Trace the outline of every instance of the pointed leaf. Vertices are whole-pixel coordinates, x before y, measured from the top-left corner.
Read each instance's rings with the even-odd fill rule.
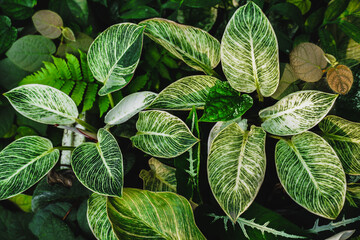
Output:
[[[9,198],[22,192],[28,189],[36,183],[48,173],[55,165],[59,157],[59,150],[54,149],[50,140],[36,136],[28,136],[19,139],[13,142],[2,150],[0,153],[0,200]]]
[[[220,43],[213,37],[205,31],[191,26],[182,25],[166,19],[154,18],[142,22],[138,25],[146,26],[145,31],[147,36],[157,43],[161,45],[171,53],[191,67],[197,70],[207,73],[211,72],[211,70],[217,66],[220,60]]]
[[[337,66],[332,68],[328,70],[326,77],[326,79],[331,89],[337,93],[343,94],[343,95],[349,92],[352,86],[353,82],[353,75],[351,69],[344,65],[339,65]]]
[[[108,214],[116,236],[120,239],[127,240],[160,239],[185,239],[204,240],[205,238],[196,225],[190,205],[186,199],[174,193],[165,192],[155,193],[143,190],[128,188],[124,190],[124,194],[122,198],[108,198],[107,204]]]
[[[104,129],[99,129],[97,134],[98,142],[94,143],[87,142],[80,145],[72,152],[71,165],[76,176],[83,185],[94,192],[108,196],[122,196],[123,178],[123,160],[121,151],[115,138],[111,134],[111,133]]]
[[[48,124],[72,124],[78,116],[78,111],[76,105],[70,97],[61,91],[49,86],[37,84],[28,84],[16,88],[4,94],[9,100],[13,107],[20,113],[26,117],[37,122]]]
[[[330,219],[335,219],[340,212],[344,204],[346,191],[346,183],[345,174],[340,161],[331,146],[323,139],[314,133],[310,132],[304,132],[291,138],[291,140],[281,140],[276,144],[275,157],[277,172],[281,183],[290,197],[300,205],[309,211],[317,215]]]
[[[216,136],[211,145],[208,160],[208,178],[211,189],[217,201],[226,214],[235,222],[241,214],[248,208],[255,198],[264,179],[266,165],[265,152],[265,137],[266,133],[259,127],[252,126],[250,131],[243,131],[237,123],[233,123],[224,129]]]
[[[147,91],[139,92],[131,94],[122,99],[117,105],[106,114],[105,118],[105,122],[109,125],[117,125],[125,122],[152,103],[154,99],[159,94]]]
[[[309,90],[307,91],[301,91],[290,94],[283,98],[274,105],[264,109],[259,112],[259,115],[264,121],[261,126],[266,131],[272,134],[281,136],[294,135],[310,129],[319,123],[331,109],[338,95],[317,91]]]
[[[275,92],[279,82],[280,73],[279,68],[278,43],[273,29],[269,21],[259,7],[254,2],[251,2],[239,8],[234,14],[230,20],[226,28],[222,39],[221,48],[221,57],[223,70],[227,79],[233,88],[241,92],[251,93],[257,89],[264,96],[270,96]]]
[[[99,91],[99,95],[102,96],[118,90],[122,88],[131,80],[139,61],[141,53],[143,41],[143,27],[130,23],[121,23],[110,27],[100,34],[91,45],[88,52],[87,58],[90,69],[96,79],[105,84]]]
[[[136,127],[138,131],[136,135],[131,138],[132,143],[138,148],[151,156],[165,158],[173,158],[183,153],[192,147],[199,139],[195,138],[186,125],[181,119],[166,112],[153,110],[149,111],[140,112]]]
[[[61,27],[63,27],[63,21],[61,17],[55,12],[48,10],[39,10],[32,16],[32,20],[37,31],[42,35],[48,38],[53,39],[58,38],[61,34]]]
[[[161,91],[156,99],[152,103],[149,108],[160,109],[190,110],[194,106],[200,108],[204,106],[208,94],[210,89],[217,83],[221,81],[211,76],[199,75],[197,76],[191,76],[182,78],[171,84]]]

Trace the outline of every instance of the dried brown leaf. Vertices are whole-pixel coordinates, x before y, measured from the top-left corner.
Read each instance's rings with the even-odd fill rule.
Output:
[[[332,68],[328,70],[326,78],[329,85],[332,90],[343,95],[349,92],[352,86],[353,82],[353,76],[352,72],[347,66],[343,65],[339,65],[337,66]]]
[[[56,13],[52,11],[48,10],[40,10],[35,13],[32,17],[33,22],[36,29],[40,34],[48,38],[53,39],[58,38],[61,34],[61,29],[60,29],[63,25],[63,21],[61,17]]]

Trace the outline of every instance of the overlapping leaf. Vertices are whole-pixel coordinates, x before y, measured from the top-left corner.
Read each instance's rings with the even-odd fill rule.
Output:
[[[331,219],[335,219],[340,212],[344,204],[346,189],[346,183],[345,174],[340,161],[335,152],[327,142],[319,136],[311,132],[305,132],[298,135],[294,136],[289,141],[281,140],[276,144],[275,158],[277,171],[280,181],[291,198],[309,211],[320,216]]]
[[[208,178],[211,189],[217,201],[226,214],[235,222],[240,215],[248,208],[255,198],[264,179],[266,163],[265,156],[265,137],[266,133],[259,127],[252,126],[250,131],[243,131],[237,123],[233,123],[221,131],[214,139],[211,145],[208,160]]]
[[[63,22],[61,17],[56,13],[52,11],[48,10],[41,10],[37,12],[32,16],[32,20],[37,31],[44,36],[51,39],[54,39],[60,36],[62,31],[60,27],[64,26],[63,25]]]
[[[280,74],[279,70],[278,47],[276,36],[270,23],[259,7],[254,2],[251,2],[239,8],[234,14],[230,20],[226,28],[222,39],[221,48],[221,54],[222,66],[226,77],[233,88],[241,92],[245,92],[250,93],[256,90],[260,92],[263,96],[270,96],[275,92],[279,82],[279,78]]]

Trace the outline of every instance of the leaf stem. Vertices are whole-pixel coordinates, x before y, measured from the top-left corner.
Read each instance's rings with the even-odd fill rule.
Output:
[[[107,94],[107,96],[108,96],[111,108],[114,108],[114,103],[113,98],[111,94],[112,93]]]
[[[69,146],[59,146],[57,147],[52,148],[54,149],[63,150],[67,150],[71,151],[75,149],[75,147]]]
[[[263,102],[264,100],[264,98],[260,91],[259,87],[256,88],[259,99],[260,102]]]
[[[267,134],[267,136],[269,136],[271,138],[280,140],[284,140],[284,138],[283,137],[270,134]]]
[[[75,118],[76,122],[84,127],[88,130],[94,133],[97,133],[97,129],[91,125],[80,119],[76,118],[76,120]]]

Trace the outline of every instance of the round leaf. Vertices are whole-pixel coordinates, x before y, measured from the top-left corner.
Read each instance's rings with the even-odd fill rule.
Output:
[[[7,50],[13,43],[16,40],[17,36],[17,30],[16,28],[11,26],[11,19],[6,16],[0,16],[0,54],[1,54]]]
[[[63,22],[61,17],[56,13],[52,11],[48,10],[39,10],[41,11],[37,11],[32,17],[32,20],[37,31],[42,35],[48,38],[53,39],[58,38],[61,34],[61,27],[63,26]]]
[[[345,94],[349,92],[352,86],[353,82],[353,76],[352,72],[347,66],[343,65],[339,65],[337,66],[332,68],[328,70],[326,77],[328,83],[331,89],[336,92],[341,94]]]

